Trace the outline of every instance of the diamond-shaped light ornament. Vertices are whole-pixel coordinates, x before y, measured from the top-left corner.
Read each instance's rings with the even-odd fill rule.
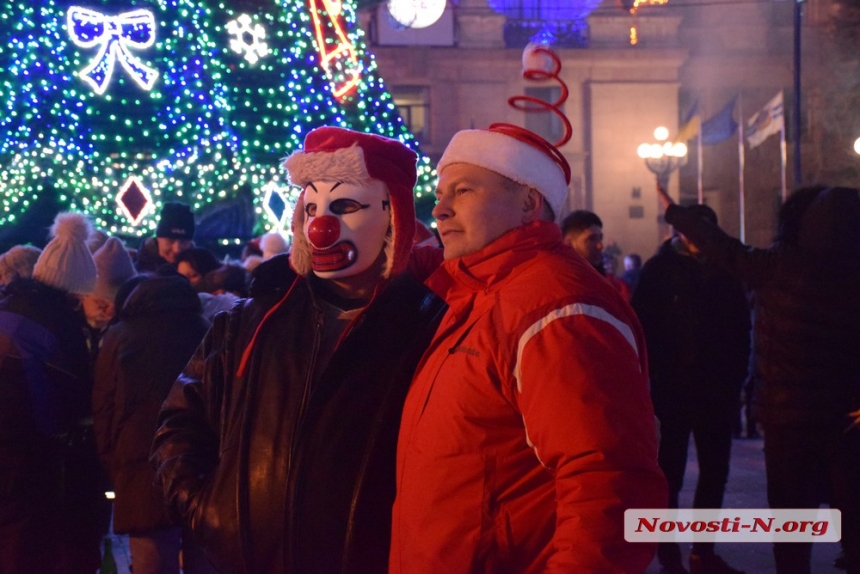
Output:
[[[295,200],[290,197],[290,188],[271,182],[264,187],[264,194],[263,207],[270,221],[276,226],[277,230],[284,230],[288,228],[293,215]]]
[[[138,225],[148,210],[152,205],[152,200],[149,191],[136,176],[131,176],[125,182],[117,196],[117,201],[119,206],[123,213],[133,226]]]

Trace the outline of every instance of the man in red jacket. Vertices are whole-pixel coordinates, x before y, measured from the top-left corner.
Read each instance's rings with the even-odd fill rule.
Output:
[[[528,572],[644,572],[654,554],[655,546],[625,542],[622,515],[627,508],[665,507],[666,482],[657,464],[656,429],[648,392],[645,341],[632,310],[590,264],[564,244],[556,221],[565,203],[570,172],[567,163],[553,146],[530,133],[507,125],[456,133],[440,162],[435,217],[444,248],[444,264],[426,283],[450,305],[418,371],[405,403],[398,444],[397,475],[390,567],[391,573]]]

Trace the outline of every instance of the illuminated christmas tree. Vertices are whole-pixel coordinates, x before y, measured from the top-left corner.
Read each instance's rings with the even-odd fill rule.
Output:
[[[96,226],[127,237],[152,235],[161,203],[178,200],[192,205],[197,214],[223,216],[219,228],[226,241],[237,241],[265,229],[287,227],[297,190],[288,188],[279,162],[299,146],[308,130],[321,125],[335,125],[397,137],[415,148],[414,141],[377,77],[373,58],[366,53],[351,0],[276,0],[212,4],[197,0],[0,0],[0,155],[0,230],[20,227],[34,207],[81,210],[93,215]],[[423,158],[416,200],[426,213],[432,203],[432,168]]]

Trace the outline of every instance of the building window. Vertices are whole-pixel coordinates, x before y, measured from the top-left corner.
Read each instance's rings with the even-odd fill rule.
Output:
[[[558,115],[553,112],[546,110],[547,111],[530,112],[525,114],[525,127],[529,130],[539,135],[551,143],[558,141],[564,136],[564,126]],[[538,87],[540,88],[527,87],[524,94],[549,103],[557,101],[561,95],[561,88],[557,87]],[[563,105],[560,111],[564,112]]]
[[[425,86],[391,86],[389,88],[395,105],[405,124],[415,136],[419,143],[429,143],[430,139],[429,124],[429,88]]]

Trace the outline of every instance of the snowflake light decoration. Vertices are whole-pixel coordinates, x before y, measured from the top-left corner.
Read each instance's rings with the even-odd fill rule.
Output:
[[[235,52],[239,54],[243,54],[245,59],[248,63],[253,65],[261,58],[269,54],[268,44],[265,42],[266,34],[265,28],[259,23],[252,25],[252,18],[246,14],[242,14],[235,20],[231,20],[226,27],[229,34],[234,36],[230,41],[230,48]]]

